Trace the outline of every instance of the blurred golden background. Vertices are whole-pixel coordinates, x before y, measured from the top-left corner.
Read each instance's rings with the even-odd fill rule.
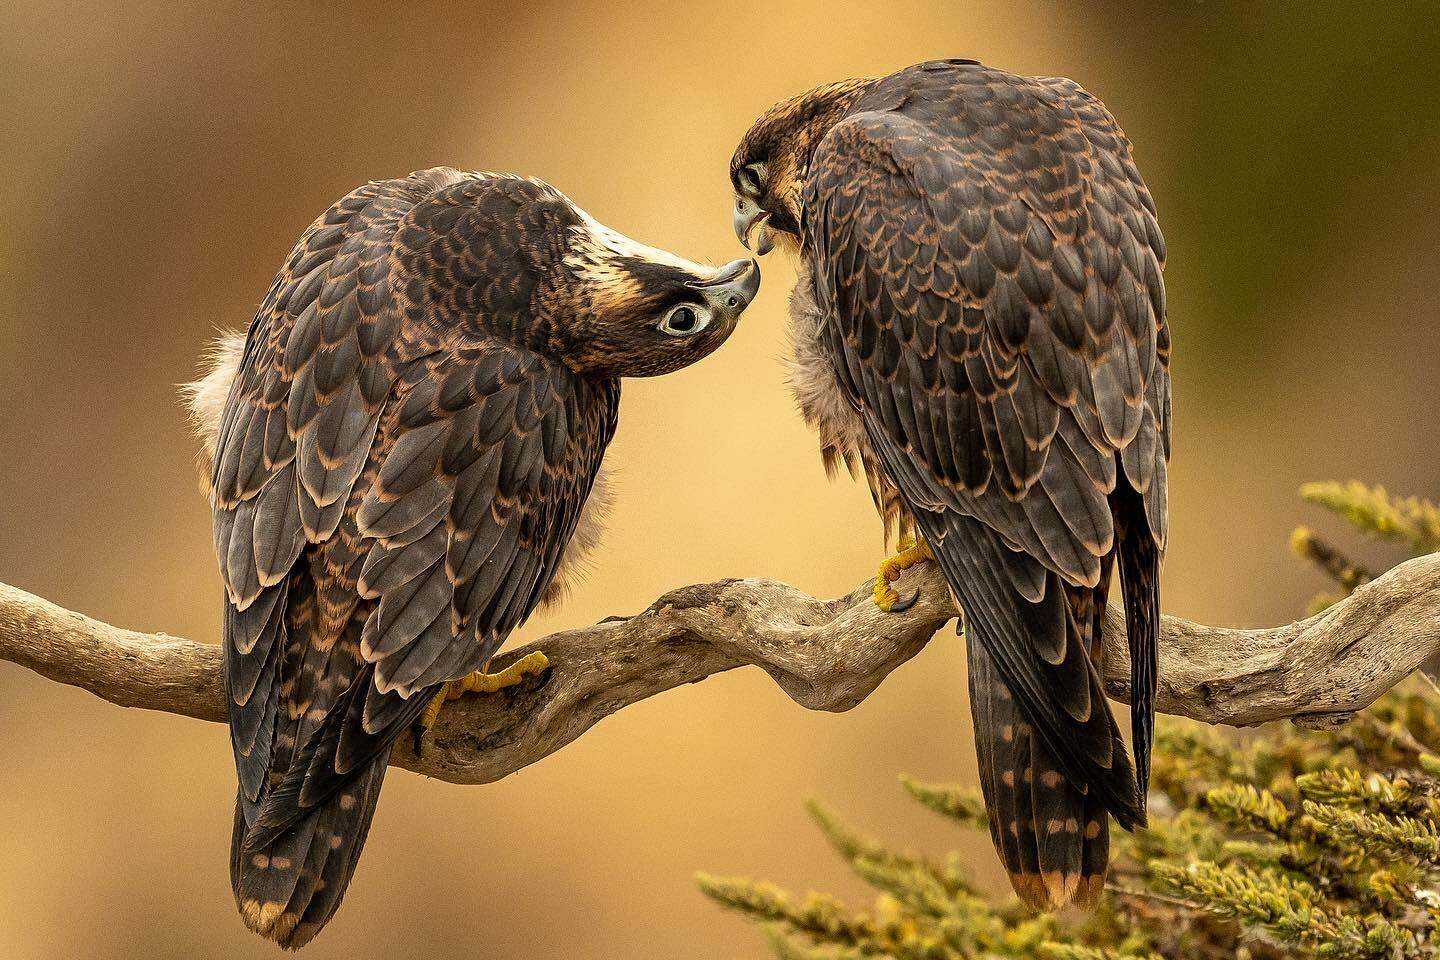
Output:
[[[880,74],[932,56],[972,56],[1018,72],[1071,75],[1106,101],[1133,139],[1168,235],[1177,417],[1166,610],[1223,624],[1287,620],[1319,584],[1286,554],[1301,481],[1353,476],[1433,497],[1437,490],[1440,234],[1435,187],[1440,169],[1440,34],[1426,5],[1192,3],[1178,4],[955,2],[838,5],[820,0],[726,3],[195,4],[86,0],[0,7],[0,506],[0,579],[116,624],[216,640],[221,598],[190,439],[176,393],[217,327],[243,327],[302,227],[355,184],[437,164],[521,172],[549,179],[607,225],[692,258],[722,263],[740,253],[729,227],[728,157],[748,123],[773,101],[838,77]],[[849,715],[807,714],[755,670],[735,672],[627,709],[558,754],[494,786],[457,787],[394,771],[348,902],[306,957],[761,957],[760,942],[694,892],[697,867],[852,893],[800,807],[813,794],[890,837],[973,844],[977,872],[995,879],[987,840],[948,834],[898,792],[897,772],[934,780],[973,778],[961,643],[943,635]],[[0,663],[0,957],[273,957],[235,916],[226,874],[234,775],[222,727],[116,707]],[[882,554],[877,522],[861,485],[827,482],[782,381],[783,317],[793,271],[772,255],[760,299],[728,346],[695,369],[628,386],[616,445],[618,507],[589,579],[562,611],[529,624],[515,640],[640,609],[669,587],[729,576],[773,576],[833,596],[868,578]]]

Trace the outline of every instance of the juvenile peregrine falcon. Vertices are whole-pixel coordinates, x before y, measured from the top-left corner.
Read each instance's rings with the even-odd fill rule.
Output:
[[[710,269],[629,240],[597,222],[539,180],[438,168],[357,188],[313,223],[294,248],[245,336],[222,343],[211,373],[191,390],[192,405],[211,456],[215,544],[225,585],[225,679],[238,784],[230,873],[240,912],[251,929],[292,949],[309,942],[333,915],[349,883],[369,827],[393,743],[447,696],[495,687],[541,665],[533,662],[506,676],[477,674],[504,640],[551,592],[577,527],[593,526],[585,508],[616,422],[621,377],[661,375],[695,362],[724,343],[759,286],[759,268],[749,259]]]
[[[826,463],[863,470],[888,531],[898,525],[904,550],[881,566],[875,598],[887,610],[899,604],[891,584],[900,570],[921,559],[936,558],[964,612],[976,745],[993,840],[1020,897],[1036,909],[1094,902],[1102,890],[1108,855],[1108,811],[1125,829],[1144,822],[1155,691],[1160,565],[1166,541],[1166,481],[1170,426],[1169,338],[1162,278],[1165,250],[1153,203],[1133,160],[1130,144],[1104,106],[1069,79],[1018,77],[968,60],[915,65],[885,78],[829,84],[776,105],[747,131],[731,163],[737,234],[762,254],[778,239],[799,250],[800,278],[792,298],[795,387],[803,414],[819,432]],[[1094,663],[1112,569],[1118,560],[1133,665],[1132,724],[1138,783]]]

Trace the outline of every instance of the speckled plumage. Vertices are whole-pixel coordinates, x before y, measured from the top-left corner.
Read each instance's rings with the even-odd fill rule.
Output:
[[[445,684],[483,667],[514,627],[559,590],[572,539],[593,547],[606,498],[592,496],[605,450],[616,426],[621,376],[661,374],[696,361],[727,339],[748,299],[732,296],[714,310],[713,322],[683,337],[659,330],[660,316],[677,304],[705,301],[719,272],[635,243],[603,227],[539,180],[438,168],[358,188],[314,223],[296,245],[242,341],[230,336],[216,346],[210,372],[187,392],[211,465],[215,542],[226,590],[224,639],[232,741],[239,781],[230,872],[240,910],[252,929],[292,949],[309,941],[337,909],[363,845],[392,746]]]
[[[1102,104],[1068,79],[1018,77],[968,60],[920,64],[882,79],[830,85],[777,105],[746,133],[730,168],[742,214],[798,243],[801,279],[792,304],[797,398],[821,436],[827,462],[859,461],[888,525],[897,513],[925,536],[966,614],[971,694],[981,775],[995,844],[1023,900],[1040,908],[1098,897],[1108,855],[1107,811],[1126,827],[1142,821],[1153,713],[1159,565],[1166,539],[1166,479],[1170,418],[1169,341],[1162,276],[1165,251],[1153,204],[1122,133]],[[1132,650],[1137,781],[1092,661],[1112,569],[1118,558]],[[763,189],[745,181],[763,171]]]

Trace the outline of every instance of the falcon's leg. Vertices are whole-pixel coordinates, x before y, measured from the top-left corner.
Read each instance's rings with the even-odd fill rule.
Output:
[[[502,670],[494,673],[476,671],[459,680],[448,683],[434,697],[418,720],[412,733],[417,754],[421,751],[421,742],[424,736],[433,726],[445,702],[459,698],[467,693],[493,693],[519,683],[529,677],[541,674],[549,667],[549,660],[543,652],[533,651]]]
[[[918,591],[903,599],[892,585],[903,572],[918,563],[935,559],[932,549],[911,529],[902,527],[897,544],[898,553],[881,562],[877,575],[874,590],[874,602],[882,611],[899,613],[910,609],[919,597]]]

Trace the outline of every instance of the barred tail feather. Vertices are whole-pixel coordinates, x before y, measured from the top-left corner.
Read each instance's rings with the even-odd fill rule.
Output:
[[[245,819],[244,804],[237,802],[231,849],[231,884],[243,919],[250,929],[288,949],[298,949],[313,939],[338,909],[354,872],[372,820],[389,757],[386,750],[342,789],[258,849],[245,846],[245,837],[251,826]]]
[[[1099,900],[1108,866],[1108,816],[1103,802],[1070,782],[1023,716],[981,644],[970,641],[968,653],[970,693],[981,785],[990,822],[991,837],[1018,897],[1034,910],[1055,910],[1072,903],[1089,908]]]

